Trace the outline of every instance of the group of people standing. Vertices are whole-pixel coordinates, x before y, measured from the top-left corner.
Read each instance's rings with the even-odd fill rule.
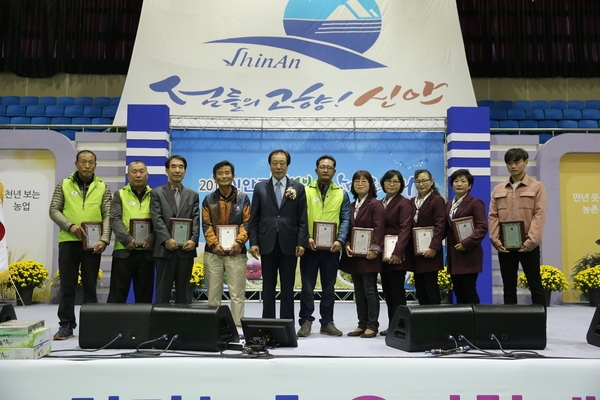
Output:
[[[156,303],[168,303],[175,285],[175,303],[191,303],[190,279],[201,226],[205,237],[204,264],[209,306],[220,306],[225,273],[231,299],[232,316],[237,326],[243,316],[246,283],[247,241],[251,256],[261,259],[263,282],[263,318],[276,318],[276,289],[279,278],[280,318],[294,318],[294,281],[299,257],[302,282],[298,337],[311,335],[315,306],[314,295],[318,274],[321,280],[320,333],[332,336],[344,335],[334,324],[335,283],[338,269],[351,274],[359,324],[347,336],[374,337],[378,334],[380,305],[376,276],[380,274],[390,322],[397,307],[406,303],[404,284],[407,271],[413,271],[418,304],[439,304],[441,300],[436,276],[444,265],[441,242],[446,238],[448,267],[458,303],[479,303],[476,287],[477,276],[482,271],[483,253],[481,243],[488,231],[484,202],[469,195],[475,178],[465,169],[455,171],[449,180],[457,196],[445,203],[429,170],[417,170],[413,177],[419,195],[409,200],[402,195],[405,185],[404,176],[397,170],[387,171],[380,180],[385,197],[379,201],[372,174],[364,170],[355,171],[351,184],[352,204],[347,192],[333,181],[336,174],[336,159],[328,154],[316,160],[317,179],[306,187],[286,176],[292,155],[279,148],[268,155],[271,178],[256,184],[252,199],[233,185],[235,170],[233,164],[224,160],[213,167],[213,178],[219,188],[206,196],[200,209],[198,192],[182,186],[187,164],[184,157],[173,155],[165,163],[168,183],[153,190],[147,184],[148,173],[145,163],[134,161],[128,167],[128,184],[112,196],[107,186],[95,175],[96,157],[90,150],[78,152],[75,164],[77,171],[57,185],[50,205],[50,216],[59,227],[59,269],[61,280],[59,312],[60,326],[54,340],[71,338],[75,327],[74,294],[80,264],[85,302],[96,302],[96,281],[101,254],[108,245],[112,229],[115,235],[109,302],[125,302],[132,281],[137,302],[152,302],[155,263],[156,265]],[[523,149],[510,149],[504,158],[512,178],[494,189],[489,215],[490,240],[498,251],[504,286],[504,303],[516,303],[516,278],[519,261],[527,275],[535,303],[544,303],[539,272],[539,246],[545,218],[545,194],[543,185],[525,174],[528,155]],[[499,221],[523,220],[527,237],[519,251],[509,251],[501,245]],[[132,218],[151,219],[154,232],[141,243],[136,242],[128,228]],[[87,251],[82,248],[87,235],[81,225],[85,221],[102,222],[102,235]],[[474,228],[469,236],[458,241],[451,227],[453,219],[472,217]],[[358,254],[353,247],[352,233],[354,228],[371,230],[370,244],[364,253]],[[190,220],[188,241],[177,243],[169,226],[173,219]],[[421,252],[415,252],[413,228],[432,228],[430,244]],[[320,223],[332,224],[335,230],[327,246],[318,245],[314,230]],[[225,248],[218,229],[223,226],[235,226],[235,241]],[[395,236],[395,244],[388,259],[383,256],[385,235]]]

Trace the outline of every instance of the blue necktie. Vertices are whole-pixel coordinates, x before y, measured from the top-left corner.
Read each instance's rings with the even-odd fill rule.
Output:
[[[282,199],[282,184],[279,180],[276,184],[275,191],[278,207],[281,207]]]

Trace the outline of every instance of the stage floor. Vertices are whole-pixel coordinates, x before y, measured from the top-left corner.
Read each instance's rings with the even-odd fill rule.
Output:
[[[585,338],[596,308],[585,305],[554,305],[548,308],[547,317],[547,347],[536,352],[543,356],[555,358],[581,358],[600,359],[600,348],[587,343]],[[323,357],[432,357],[421,352],[406,352],[387,346],[383,336],[367,339],[356,337],[331,337],[319,334],[319,322],[315,321],[312,335],[306,338],[298,338],[298,348],[279,348],[270,350],[271,355],[290,357],[318,356]],[[43,319],[52,329],[53,334],[58,328],[58,321],[56,315],[58,305],[53,304],[35,304],[27,307],[15,306],[17,318],[22,320]],[[338,302],[335,306],[335,322],[337,327],[345,333],[353,331],[357,323],[354,302]],[[63,350],[51,355],[55,357],[75,357],[86,354],[78,349],[78,332],[76,328],[74,338],[68,340],[52,342],[52,351]],[[245,316],[259,318],[262,311],[262,304],[258,302],[247,302]],[[382,302],[380,316],[381,329],[387,328],[387,307]],[[476,356],[475,351],[464,354],[455,355],[451,357],[463,357]],[[117,350],[103,350],[97,354],[110,353],[114,354]],[[299,310],[299,304],[295,303],[296,314]],[[118,350],[120,352],[129,352],[132,350]],[[79,306],[75,312],[79,314]],[[198,353],[207,355],[212,353]],[[206,304],[202,302],[194,304]],[[318,312],[318,301],[316,307]]]

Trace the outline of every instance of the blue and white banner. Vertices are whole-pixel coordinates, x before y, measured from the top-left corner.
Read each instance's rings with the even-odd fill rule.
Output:
[[[476,102],[466,61],[456,5],[453,0],[290,0],[224,1],[202,0],[145,0],[131,63],[115,123],[123,126],[126,122],[127,104],[166,104],[174,115],[232,117],[443,117],[450,106],[475,106]]]

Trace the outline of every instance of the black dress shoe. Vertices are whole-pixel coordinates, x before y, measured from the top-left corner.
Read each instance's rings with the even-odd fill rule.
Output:
[[[382,331],[380,333],[381,336],[386,336],[388,330],[387,329]]]
[[[361,328],[357,328],[353,331],[348,333],[347,335],[350,336],[360,336],[364,333],[366,329]]]
[[[371,338],[376,337],[377,333],[377,330],[372,330],[368,329],[362,334],[359,336],[362,338]],[[367,333],[367,330],[369,330],[372,332],[368,333]]]

